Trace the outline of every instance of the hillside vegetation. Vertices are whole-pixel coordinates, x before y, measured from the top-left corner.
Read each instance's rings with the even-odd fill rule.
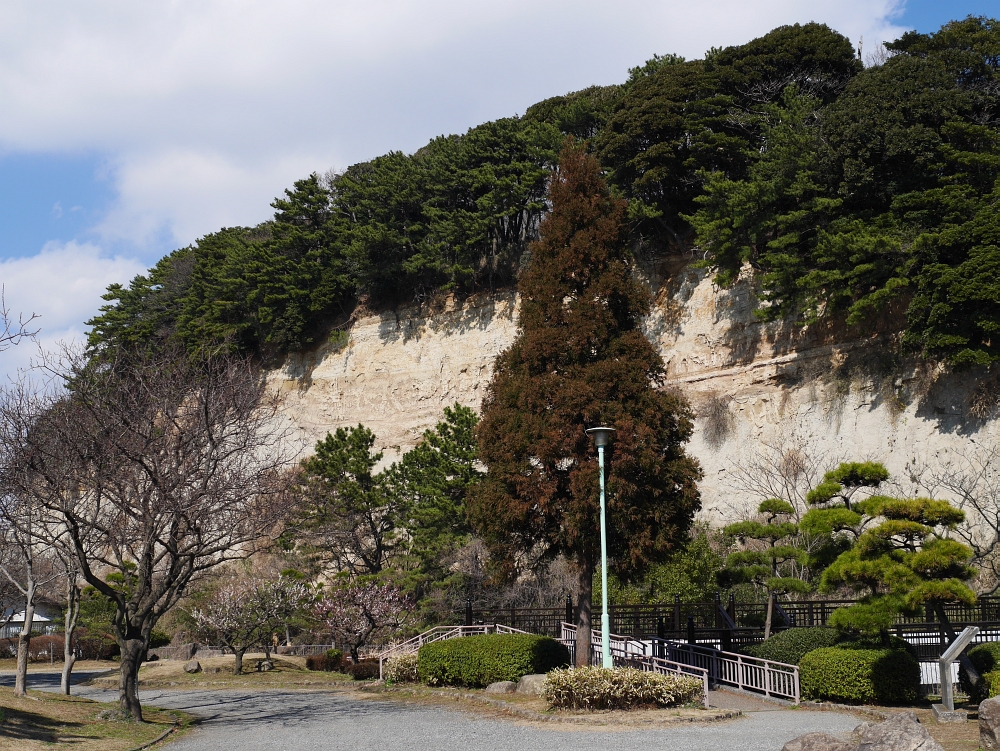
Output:
[[[253,228],[225,228],[167,256],[127,286],[112,285],[100,314],[90,322],[93,349],[179,338],[193,351],[222,342],[268,359],[313,346],[362,299],[373,306],[414,302],[443,289],[460,294],[511,286],[527,263],[542,215],[547,178],[565,137],[580,138],[599,159],[615,192],[628,199],[631,242],[636,255],[687,254],[713,270],[720,285],[732,284],[750,266],[760,290],[760,316],[808,322],[835,315],[860,328],[888,309],[905,311],[904,347],[958,365],[988,364],[998,358],[1000,309],[1000,21],[972,17],[949,23],[933,34],[908,33],[887,46],[882,62],[864,68],[848,39],[821,24],[785,26],[744,45],[710,50],[700,61],[660,55],[633,70],[622,85],[592,88],[539,102],[520,116],[485,123],[460,136],[441,136],[410,156],[395,151],[329,176],[306,176],[273,202],[274,218]]]

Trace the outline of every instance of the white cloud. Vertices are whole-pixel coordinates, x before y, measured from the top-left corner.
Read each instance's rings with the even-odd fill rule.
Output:
[[[83,341],[85,334],[84,322],[96,314],[103,303],[101,297],[110,283],[117,282],[126,283],[145,268],[138,260],[118,256],[108,257],[94,244],[63,243],[49,243],[36,256],[0,261],[0,283],[3,287],[6,305],[13,318],[26,318],[33,314],[40,316],[30,326],[40,330],[37,339],[38,345],[50,350],[59,342]],[[26,368],[38,352],[37,346],[27,339],[0,354],[0,378],[14,375],[18,368]]]
[[[866,50],[902,31],[889,22],[900,0],[618,0],[501,0],[489,4],[457,0],[283,0],[174,0],[168,3],[137,3],[132,0],[0,0],[0,151],[98,150],[110,155],[121,201],[100,227],[107,236],[140,240],[167,229],[179,245],[223,225],[255,223],[269,215],[269,200],[307,172],[345,165],[394,148],[412,150],[436,134],[460,131],[484,120],[518,112],[542,98],[589,85],[622,81],[628,68],[664,51],[698,58],[708,47],[740,43],[785,23],[822,21],[857,41],[864,34]]]

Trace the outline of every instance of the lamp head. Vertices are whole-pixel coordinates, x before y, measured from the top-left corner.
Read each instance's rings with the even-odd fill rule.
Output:
[[[608,445],[611,438],[611,434],[615,432],[615,428],[605,427],[596,427],[585,430],[593,439],[596,447],[604,447]]]

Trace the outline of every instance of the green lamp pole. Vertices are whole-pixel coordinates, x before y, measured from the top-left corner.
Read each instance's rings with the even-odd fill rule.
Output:
[[[604,668],[613,668],[613,663],[610,648],[610,621],[608,603],[608,582],[606,512],[604,458],[604,449],[609,444],[614,428],[604,427],[594,427],[586,431],[593,439],[598,450],[600,482],[600,520],[601,542],[602,594],[602,614],[601,623],[602,645],[602,664]]]

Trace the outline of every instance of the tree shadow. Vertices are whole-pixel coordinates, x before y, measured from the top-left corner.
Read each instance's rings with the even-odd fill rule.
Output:
[[[72,732],[74,728],[83,728],[86,723],[58,720],[42,714],[3,706],[2,711],[6,718],[0,733],[3,737],[26,741],[31,740],[46,743],[66,743],[81,742],[90,739],[88,736]]]

